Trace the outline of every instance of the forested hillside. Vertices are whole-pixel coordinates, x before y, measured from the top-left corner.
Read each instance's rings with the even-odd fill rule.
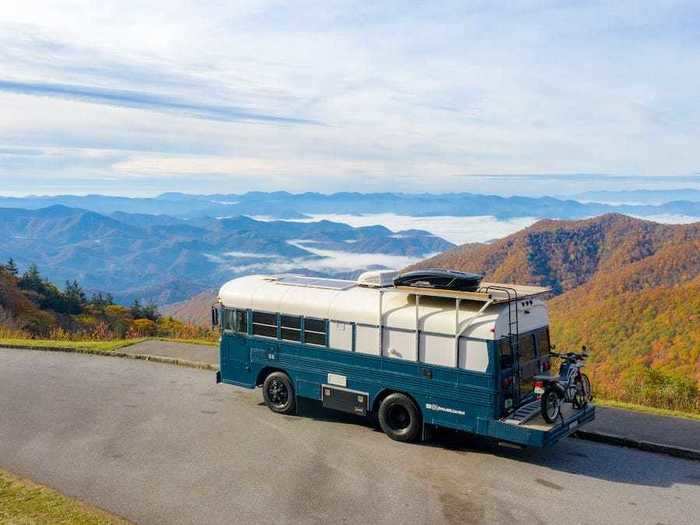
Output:
[[[553,297],[550,301],[552,339],[561,349],[577,349],[584,343],[592,349],[589,370],[598,393],[604,397],[659,406],[699,410],[698,387],[700,380],[700,223],[685,225],[664,225],[615,214],[582,221],[541,221],[529,228],[489,245],[470,245],[456,248],[421,263],[415,267],[442,267],[484,273],[487,280],[545,285],[553,289]]]
[[[453,244],[428,232],[418,230],[392,231],[381,226],[352,227],[347,224],[323,220],[306,222],[260,221],[243,216],[213,218],[205,216],[190,220],[164,215],[135,214],[116,212],[109,216],[86,210],[57,205],[35,210],[0,208],[0,261],[14,257],[22,270],[34,262],[55,282],[78,279],[86,289],[111,293],[117,302],[128,304],[137,299],[162,305],[181,301],[236,276],[283,267],[299,272],[312,270],[318,275],[328,277],[365,268],[351,266],[340,269],[330,264],[326,266],[318,253],[373,254],[409,257],[413,260],[451,248]]]
[[[192,337],[206,337],[211,335],[208,329],[188,325],[159,313],[155,305],[142,305],[136,300],[129,308],[115,303],[110,295],[95,294],[88,298],[77,280],[66,282],[62,289],[41,276],[37,267],[32,264],[25,273],[19,273],[14,262],[11,258],[6,264],[0,264],[0,338],[17,338],[36,337],[56,339],[74,339],[107,340],[149,336]]]

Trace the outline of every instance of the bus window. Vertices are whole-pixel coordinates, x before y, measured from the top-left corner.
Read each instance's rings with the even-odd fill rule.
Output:
[[[510,342],[508,338],[505,337],[499,340],[500,364],[501,370],[512,368],[513,364],[513,359]]]
[[[280,315],[281,335],[281,339],[290,341],[301,342],[301,316]]]
[[[253,311],[253,335],[276,338],[277,336],[277,315],[272,313]]]
[[[222,314],[223,319],[222,320],[222,326],[223,330],[228,331],[235,331],[235,316],[236,310],[227,308],[224,308]]]
[[[519,341],[519,350],[520,362],[530,361],[536,358],[535,349],[535,345],[534,334],[521,335]]]
[[[321,319],[305,318],[304,321],[304,343],[323,346],[327,346],[327,326],[326,321]]]
[[[550,342],[549,331],[547,326],[536,333],[537,343],[537,350],[539,355],[542,356],[549,354],[550,350]]]
[[[241,333],[246,334],[248,333],[247,310],[236,310],[236,330]]]

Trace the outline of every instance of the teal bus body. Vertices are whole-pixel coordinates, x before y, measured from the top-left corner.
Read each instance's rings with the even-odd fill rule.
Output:
[[[364,394],[369,398],[369,412],[376,412],[381,397],[392,392],[400,392],[412,398],[420,409],[424,425],[433,425],[463,431],[525,446],[541,447],[551,445],[594,417],[594,407],[590,406],[576,413],[553,428],[546,431],[503,423],[504,394],[501,388],[504,372],[499,369],[497,341],[486,340],[490,362],[485,373],[331,348],[327,345],[307,344],[280,339],[279,322],[277,326],[277,338],[252,335],[251,311],[240,312],[247,318],[244,333],[224,329],[221,333],[219,382],[249,388],[260,386],[270,371],[284,371],[291,379],[296,397],[321,400],[323,386],[329,384],[329,374],[341,375],[346,379],[345,389]]]

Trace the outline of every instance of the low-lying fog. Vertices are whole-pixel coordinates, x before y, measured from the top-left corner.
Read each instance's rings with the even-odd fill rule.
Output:
[[[417,217],[383,213],[364,215],[330,214],[309,215],[307,218],[290,220],[290,222],[308,222],[326,220],[348,224],[355,227],[382,225],[395,232],[412,229],[424,230],[458,245],[467,243],[492,241],[509,235],[529,226],[539,219],[532,217],[523,217],[511,219],[499,219],[493,216],[458,217],[454,216],[439,216]],[[356,253],[316,248],[313,241],[303,240],[287,241],[313,254],[312,257],[292,258],[263,254],[233,252],[224,254],[230,261],[218,257],[220,263],[231,262],[236,272],[253,273],[283,273],[303,269],[330,274],[350,272],[376,267],[400,269],[433,255],[429,254],[423,257],[401,256],[376,253]],[[696,218],[679,215],[656,215],[639,218],[661,223],[677,224],[694,222]],[[265,216],[254,216],[255,220],[274,220]]]
[[[423,217],[407,216],[388,213],[364,215],[334,214],[311,215],[304,219],[296,219],[291,222],[311,222],[323,220],[344,223],[354,227],[381,225],[395,232],[403,230],[414,229],[424,230],[458,245],[467,243],[484,242],[504,237],[533,224],[538,219],[533,217],[524,217],[505,220],[490,216],[457,217],[453,216],[431,216]],[[270,220],[270,218],[258,216],[253,218],[259,220]]]

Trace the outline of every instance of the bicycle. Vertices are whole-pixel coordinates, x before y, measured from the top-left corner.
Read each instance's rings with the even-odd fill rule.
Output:
[[[558,376],[544,375],[535,376],[535,393],[540,396],[542,417],[548,423],[554,423],[561,413],[561,402],[567,402],[572,404],[575,409],[584,409],[592,399],[592,393],[590,379],[581,370],[588,355],[585,345],[581,354],[570,352],[564,354],[550,352],[551,356],[558,357],[562,359]]]

